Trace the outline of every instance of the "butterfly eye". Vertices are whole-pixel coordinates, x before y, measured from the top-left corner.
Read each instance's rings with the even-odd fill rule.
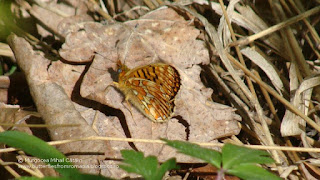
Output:
[[[118,69],[118,73],[121,73],[122,71],[122,69]]]

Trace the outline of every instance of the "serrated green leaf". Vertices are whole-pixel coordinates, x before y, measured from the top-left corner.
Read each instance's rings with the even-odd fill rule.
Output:
[[[175,140],[171,141],[172,140],[161,139],[164,141],[170,146],[176,148],[178,151],[187,155],[201,159],[213,165],[218,168],[222,167],[221,166],[221,153],[217,151],[214,150],[201,147],[198,145],[187,142],[179,141]]]
[[[138,152],[131,150],[121,150],[121,153],[124,159],[124,161],[122,161],[126,164],[120,165],[120,167],[128,172],[142,175],[146,180],[161,180],[164,175],[166,171],[177,168],[176,164],[174,159],[170,159],[165,162],[160,166],[159,167],[158,162],[155,156],[152,156],[144,157],[142,152]]]
[[[61,165],[60,167],[65,165],[68,166],[72,165],[71,163],[67,161],[65,156],[60,152],[53,147],[49,145],[45,142],[38,138],[34,136],[29,135],[26,133],[15,131],[6,131],[0,133],[0,142],[16,148],[18,148],[31,155],[39,158],[48,164],[49,164],[53,166],[57,165]],[[78,170],[74,168],[56,168],[56,169],[62,176],[70,178],[75,177],[80,174]],[[62,161],[63,159],[63,162],[52,161],[51,158],[56,158]]]
[[[138,152],[130,150],[122,150],[121,153],[124,159],[124,163],[129,164],[127,165],[120,165],[120,167],[128,172],[140,174],[144,177],[149,177],[156,173],[157,166],[158,164],[156,158],[157,157],[152,156],[144,157],[142,152]]]
[[[228,170],[226,169],[230,169],[234,166],[237,166],[243,163],[248,164],[246,163],[263,164],[273,163],[274,161],[270,156],[268,152],[264,151],[251,149],[244,147],[234,145],[230,144],[226,144],[222,149],[222,159],[223,169]]]
[[[226,173],[234,175],[241,178],[245,180],[281,180],[281,178],[270,172],[262,168],[252,164],[242,164],[235,167],[226,171],[228,172]]]
[[[163,177],[166,172],[167,171],[172,169],[176,169],[180,168],[176,165],[176,160],[173,158],[172,158],[168,160],[162,164],[161,164],[160,168],[159,168],[157,173],[157,177]]]

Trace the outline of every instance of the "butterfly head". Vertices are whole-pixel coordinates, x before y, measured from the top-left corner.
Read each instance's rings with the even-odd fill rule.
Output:
[[[119,79],[123,77],[126,73],[127,72],[130,70],[126,65],[122,64],[122,63],[119,59],[117,62],[117,71],[119,75]]]

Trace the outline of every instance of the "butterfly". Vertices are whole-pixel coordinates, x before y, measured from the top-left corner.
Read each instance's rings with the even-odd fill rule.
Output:
[[[125,96],[125,100],[130,102],[134,106],[143,114],[149,119],[154,122],[165,122],[172,117],[174,109],[174,101],[177,94],[180,88],[181,84],[180,80],[180,76],[178,72],[173,66],[163,63],[159,63],[151,64],[130,69],[119,61],[117,62],[119,76],[118,81],[115,85]]]

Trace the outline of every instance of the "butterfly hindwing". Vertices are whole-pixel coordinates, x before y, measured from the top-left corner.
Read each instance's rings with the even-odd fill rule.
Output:
[[[173,103],[169,101],[169,99],[159,85],[151,81],[139,78],[130,78],[128,81],[129,84],[127,86],[130,92],[128,94],[128,100],[133,104],[144,114],[150,119],[155,122],[163,122],[167,120],[168,118],[172,113],[173,107]]]
[[[136,68],[123,73],[119,75],[119,88],[125,95],[127,100],[128,100],[138,109],[146,116],[151,120],[155,122],[164,122],[168,120],[172,115],[174,107],[174,99],[180,87],[180,78],[178,73],[176,69],[170,65],[164,64],[158,63],[160,64],[152,64]]]

